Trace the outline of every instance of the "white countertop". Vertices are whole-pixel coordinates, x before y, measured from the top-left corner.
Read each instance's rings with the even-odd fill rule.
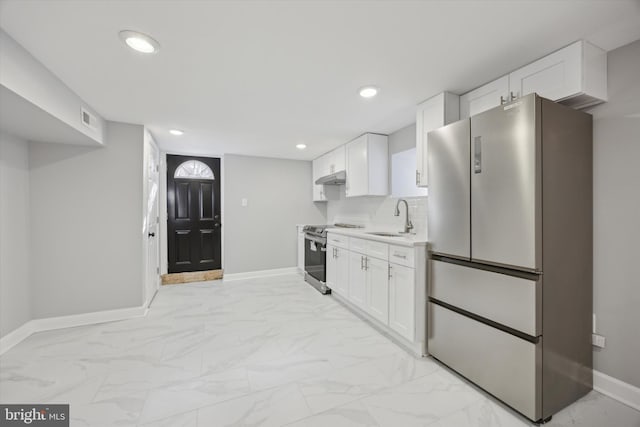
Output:
[[[373,234],[367,234],[373,232],[386,232],[395,233],[399,232],[396,230],[373,228],[354,229],[344,228],[330,228],[327,233],[336,234],[376,241],[403,246],[411,247],[420,246],[425,246],[428,242],[424,236],[410,234],[405,236],[399,237],[378,236]]]

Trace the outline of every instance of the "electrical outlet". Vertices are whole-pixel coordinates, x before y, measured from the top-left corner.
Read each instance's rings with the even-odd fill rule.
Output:
[[[592,345],[596,347],[603,348],[605,348],[605,337],[601,335],[596,334],[592,334]]]
[[[248,199],[246,198],[242,198],[241,201],[241,206],[243,207],[247,207],[248,205]]]

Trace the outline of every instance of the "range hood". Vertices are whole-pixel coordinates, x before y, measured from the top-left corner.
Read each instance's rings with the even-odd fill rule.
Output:
[[[320,185],[342,185],[346,183],[346,171],[342,170],[319,178],[315,182],[315,184]]]

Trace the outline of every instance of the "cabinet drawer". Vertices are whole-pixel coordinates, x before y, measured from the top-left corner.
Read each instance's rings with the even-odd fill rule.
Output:
[[[413,268],[415,263],[414,258],[414,251],[413,247],[406,247],[390,245],[389,248],[389,262]]]
[[[351,237],[349,240],[349,250],[363,254],[372,257],[384,260],[388,260],[389,244],[375,241],[356,238]]]
[[[389,245],[388,244],[375,241],[366,241],[366,249],[365,254],[372,257],[384,260],[388,260]]]
[[[352,237],[350,238],[349,239],[349,250],[355,252],[357,252],[363,254],[366,252],[367,242],[367,240]]]
[[[431,263],[431,275],[429,287],[429,296],[454,306],[533,336],[541,336],[540,294],[541,286],[539,282],[440,261],[434,260]]]
[[[539,420],[541,411],[540,393],[541,379],[541,370],[535,369],[541,361],[541,340],[535,344],[474,320],[435,304],[429,302],[429,321],[428,348],[430,354],[531,419]]]
[[[340,247],[344,249],[348,249],[349,245],[349,239],[348,237],[343,235],[335,234],[329,232],[328,234],[327,232],[327,244],[334,245],[332,246]]]

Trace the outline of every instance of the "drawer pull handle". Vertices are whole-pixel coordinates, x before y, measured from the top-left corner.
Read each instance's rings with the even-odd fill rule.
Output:
[[[406,255],[396,254],[393,255],[398,258],[406,259],[407,257]]]

